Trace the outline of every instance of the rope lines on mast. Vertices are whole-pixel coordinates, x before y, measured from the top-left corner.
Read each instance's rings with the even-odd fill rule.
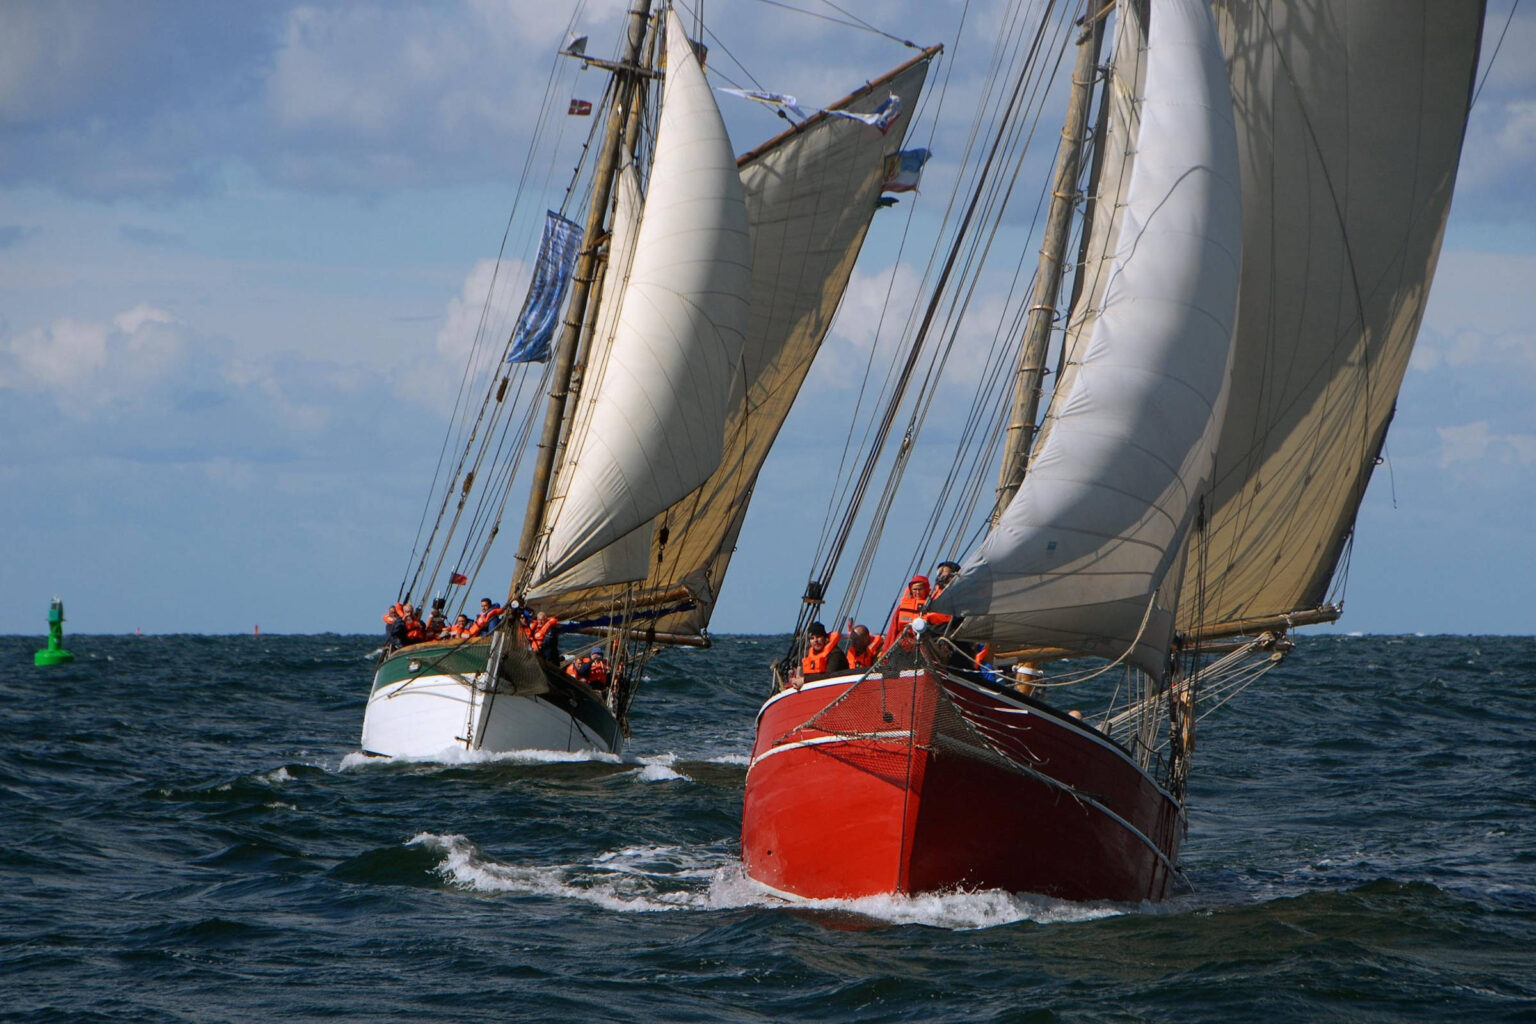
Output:
[[[452,545],[452,539],[473,489],[478,496],[469,531],[462,544],[456,571],[467,566],[471,549],[490,540],[484,536],[486,523],[498,521],[506,498],[495,496],[504,484],[486,488],[487,479],[509,484],[517,469],[518,453],[509,461],[505,458],[506,440],[519,408],[525,404],[531,379],[542,387],[548,366],[536,372],[527,362],[501,373],[512,342],[512,309],[496,307],[495,299],[512,232],[527,201],[548,192],[567,123],[556,97],[568,90],[576,73],[562,73],[563,60],[556,54],[546,81],[544,96],[514,191],[514,197],[445,435],[410,556],[410,564],[399,590],[403,599],[423,587],[421,598],[441,571]],[[590,133],[559,205],[563,212],[575,196],[591,146]],[[467,397],[478,380],[488,380],[485,394],[473,416]],[[480,439],[486,418],[499,408],[502,426]],[[541,185],[531,187],[536,165],[548,153]],[[586,4],[578,3],[567,26],[568,31],[578,23]],[[450,451],[458,451],[452,473],[447,472]],[[476,568],[483,564],[487,552],[483,549],[474,561]],[[435,504],[437,511],[429,532],[425,526]],[[497,348],[489,340],[499,335],[507,340]],[[481,475],[487,457],[495,471]],[[449,507],[457,494],[458,503],[449,519]],[[496,515],[488,519],[486,508],[497,507]],[[531,249],[537,238],[531,238],[524,248]]]
[[[1033,137],[1032,117],[1026,112],[1043,104],[1049,73],[1042,65],[1041,54],[1058,46],[1050,45],[1056,4],[1047,3],[1031,36],[1024,35],[1024,17],[1009,18],[1009,24],[1022,25],[1018,34],[998,38],[988,82],[999,90],[979,107],[962,163],[964,183],[952,195],[945,223],[955,214],[959,196],[970,195],[935,279],[934,266],[942,246],[932,256],[924,279],[934,281],[925,310],[916,316],[917,295],[905,335],[909,343],[905,361],[891,366],[881,393],[885,398],[885,411],[865,432],[863,465],[856,478],[840,474],[845,483],[836,506],[844,511],[825,528],[812,581],[824,587],[835,569],[886,448],[898,412],[915,377],[919,382],[916,401],[891,461],[844,596],[846,605],[856,604],[869,578],[880,536],[889,517],[913,444],[936,398],[937,382],[953,350],[964,315],[976,292],[990,247],[998,234],[1028,141]],[[983,157],[976,157],[976,146],[991,112],[990,142]],[[946,343],[922,360],[927,340],[935,331]],[[804,628],[815,605],[802,608],[800,630]],[[1057,23],[1055,35],[1069,30]],[[1009,75],[1000,70],[1005,67],[1017,69]]]

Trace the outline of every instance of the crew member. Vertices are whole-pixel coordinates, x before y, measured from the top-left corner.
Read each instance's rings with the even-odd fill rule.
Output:
[[[822,622],[816,621],[810,624],[807,631],[808,642],[807,651],[801,663],[802,673],[807,678],[813,675],[845,670],[849,666],[846,657],[838,646],[841,636],[840,631],[828,634]]]
[[[421,642],[426,639],[426,628],[418,613],[407,604],[407,615],[400,623],[403,635],[403,643],[408,644],[413,644]]]
[[[480,612],[475,621],[477,629],[477,635],[488,634],[496,629],[500,623],[500,618],[503,610],[501,606],[495,604],[488,598],[482,598],[480,604]]]
[[[382,617],[386,627],[386,633],[390,646],[398,647],[410,642],[407,638],[407,620],[415,614],[413,606],[408,602],[397,602],[388,609]]]
[[[909,634],[903,643],[902,635],[910,622],[920,614],[930,595],[930,581],[925,575],[915,575],[909,583],[896,609],[886,636],[885,646],[900,642],[906,650],[912,649],[913,639]]]
[[[594,689],[601,690],[606,688],[610,679],[609,666],[605,655],[600,650],[592,653],[591,658],[588,682]]]
[[[959,564],[953,561],[946,560],[941,562],[936,566],[934,580],[933,597],[938,597],[954,579],[958,574],[960,570]]]
[[[558,639],[558,617],[533,615],[527,627],[529,647],[539,657],[552,662],[559,662]]]
[[[850,620],[849,631],[850,637],[846,656],[850,670],[863,670],[871,668],[878,659],[885,646],[885,637],[878,635],[871,635],[867,627],[861,624],[853,625]]]
[[[1044,673],[1035,662],[1022,661],[1015,664],[1013,670],[1014,680],[1012,688],[1023,696],[1033,696],[1039,688],[1043,679]]]
[[[429,640],[438,639],[446,632],[447,626],[445,617],[440,608],[434,608],[425,624],[425,638]]]
[[[447,635],[454,638],[462,638],[472,636],[473,624],[466,614],[461,613],[447,629]]]

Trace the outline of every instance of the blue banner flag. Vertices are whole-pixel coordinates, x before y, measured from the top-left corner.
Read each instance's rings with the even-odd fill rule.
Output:
[[[581,226],[549,210],[531,284],[513,334],[507,362],[543,362],[549,358],[551,342],[582,240]]]

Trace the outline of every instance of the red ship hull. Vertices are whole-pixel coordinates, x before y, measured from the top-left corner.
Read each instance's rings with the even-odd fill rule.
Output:
[[[778,891],[805,898],[847,898],[879,894],[994,888],[1074,900],[1142,901],[1163,899],[1171,883],[1185,821],[1180,806],[1117,745],[1089,726],[1036,703],[928,668],[888,675],[848,676],[822,680],[774,695],[760,712],[744,800],[742,854],[748,876]]]

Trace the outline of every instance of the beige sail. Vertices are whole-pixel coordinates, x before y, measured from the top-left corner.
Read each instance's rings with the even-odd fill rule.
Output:
[[[1425,304],[1449,209],[1477,59],[1483,3],[1434,0],[1217,0],[1213,4],[1229,65],[1244,183],[1244,260],[1229,412],[1219,444],[1208,546],[1191,554],[1204,563],[1204,601],[1193,590],[1202,574],[1190,571],[1181,603],[1180,628],[1311,609],[1324,601],[1386,431]]]
[[[741,158],[739,165],[752,233],[753,281],[743,359],[747,387],[727,423],[721,465],[705,483],[657,517],[650,539],[650,573],[636,595],[621,587],[596,587],[543,598],[538,606],[568,619],[600,617],[633,602],[660,614],[654,621],[659,632],[696,635],[706,628],[759,472],[837,310],[880,194],[886,157],[900,148],[936,48],[856,92],[832,107],[867,114],[893,94],[902,102],[902,114],[886,133],[850,118],[815,116]]]

